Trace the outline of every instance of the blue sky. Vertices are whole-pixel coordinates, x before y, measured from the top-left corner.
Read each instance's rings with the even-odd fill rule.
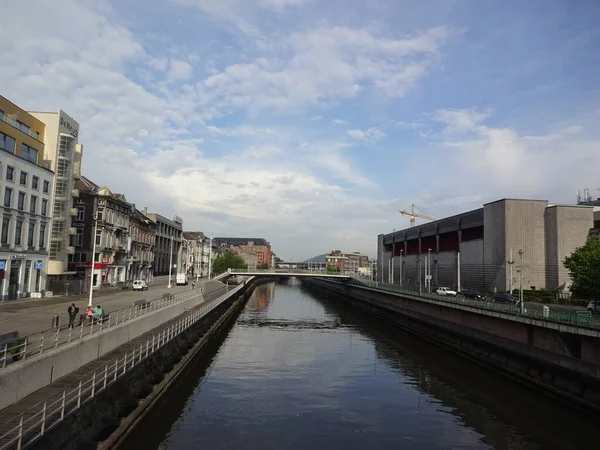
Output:
[[[3,3],[0,19],[0,83],[2,94],[26,109],[63,109],[81,124],[80,142],[84,145],[83,174],[126,195],[136,206],[184,217],[185,228],[223,235],[265,236],[284,259],[306,258],[336,248],[375,254],[376,234],[409,226],[408,219],[397,212],[413,203],[432,217],[444,217],[503,197],[542,198],[558,203],[573,203],[577,189],[588,188],[598,196],[600,157],[600,50],[600,1],[375,0],[369,3],[350,0],[166,0],[162,2],[91,0],[63,0],[60,4],[41,0]]]

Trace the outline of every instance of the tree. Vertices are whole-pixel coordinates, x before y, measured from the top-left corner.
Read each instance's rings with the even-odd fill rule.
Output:
[[[327,272],[330,273],[339,273],[341,272],[341,268],[338,266],[327,266]]]
[[[212,276],[216,276],[226,272],[229,268],[234,269],[246,269],[247,265],[242,257],[241,257],[233,251],[229,250],[225,253],[220,255],[212,261]]]
[[[565,258],[564,265],[569,271],[570,276],[572,280],[571,291],[576,298],[588,299],[589,298],[600,298],[600,241],[597,237],[589,236],[585,245],[576,249],[571,255]]]
[[[257,266],[257,269],[260,270],[265,270],[269,269],[269,264],[266,262],[263,263]]]

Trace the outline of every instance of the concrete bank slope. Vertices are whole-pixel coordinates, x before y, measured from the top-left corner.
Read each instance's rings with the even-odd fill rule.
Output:
[[[181,314],[186,310],[202,302],[202,295],[199,290],[178,293],[179,298],[171,304],[163,308],[148,312],[140,316],[111,327],[100,330],[97,325],[95,332],[66,344],[53,348],[53,340],[51,335],[46,345],[51,348],[42,353],[4,368],[0,370],[0,410],[24,398],[32,393],[77,370],[95,359],[105,355],[120,346],[155,328]],[[85,333],[90,333],[89,327],[79,327],[74,329],[76,333],[85,329]]]
[[[600,415],[600,338],[595,337],[595,330],[578,329],[572,326],[560,327],[552,323],[520,317],[516,320],[509,320],[501,314],[482,314],[475,308],[461,307],[441,302],[405,298],[400,294],[328,280],[307,279],[302,281],[304,286],[339,301],[344,302],[399,326],[424,338],[496,370],[539,391],[565,401],[574,406]]]
[[[40,425],[35,426],[23,440],[28,444],[22,448],[50,450],[64,449],[68,450],[118,448],[128,434],[130,429],[136,425],[184,371],[186,367],[219,332],[223,332],[252,293],[257,281],[253,279],[248,279],[245,284],[225,290],[216,289],[210,294],[205,294],[206,301],[159,327],[118,348],[111,354],[98,360],[57,382],[57,389],[74,388],[75,401],[78,394],[81,402],[72,402],[73,406],[47,412],[51,417],[51,426],[40,433]],[[76,389],[82,378],[93,380]],[[71,397],[67,391],[66,398]]]

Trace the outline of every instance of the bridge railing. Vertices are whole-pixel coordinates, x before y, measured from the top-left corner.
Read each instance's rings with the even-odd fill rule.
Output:
[[[325,270],[292,269],[280,268],[274,269],[228,269],[228,273],[234,275],[244,275],[250,273],[285,273],[308,274],[326,276],[340,276],[349,277],[353,275],[344,273],[336,272],[328,272]]]
[[[596,320],[590,311],[582,310],[573,310],[558,308],[553,308],[543,305],[538,306],[527,305],[522,315],[518,306],[510,304],[497,303],[492,301],[484,300],[473,300],[467,299],[459,295],[455,297],[444,296],[436,294],[432,294],[421,292],[393,285],[353,277],[351,283],[381,290],[427,299],[472,307],[480,309],[495,311],[510,314],[557,322],[568,323],[573,325],[600,328],[600,320]]]
[[[48,351],[81,339],[105,329],[119,325],[141,316],[170,306],[176,303],[188,300],[196,295],[200,295],[200,291],[191,290],[174,294],[165,294],[160,298],[154,299],[142,304],[134,305],[120,309],[111,312],[102,319],[92,320],[85,318],[79,324],[72,327],[68,325],[62,325],[5,342],[0,347],[0,370],[8,365],[22,362],[30,358],[44,353]]]
[[[48,400],[37,404],[13,419],[0,425],[0,450],[25,448],[60,423],[68,416],[79,409],[112,384],[181,333],[192,326],[226,300],[230,294],[228,290],[215,299],[192,310],[166,328],[155,332],[147,340],[97,371],[90,372],[77,381],[72,389],[65,389],[62,393]],[[243,284],[232,290],[243,289]]]

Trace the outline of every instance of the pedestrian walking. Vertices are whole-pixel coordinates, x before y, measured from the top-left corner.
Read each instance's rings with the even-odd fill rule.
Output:
[[[196,289],[195,288],[195,282],[193,279],[192,284],[192,290]]]
[[[68,311],[69,321],[69,328],[73,328],[76,317],[79,311],[79,308],[74,304],[76,303],[72,303],[68,308],[67,313]]]

